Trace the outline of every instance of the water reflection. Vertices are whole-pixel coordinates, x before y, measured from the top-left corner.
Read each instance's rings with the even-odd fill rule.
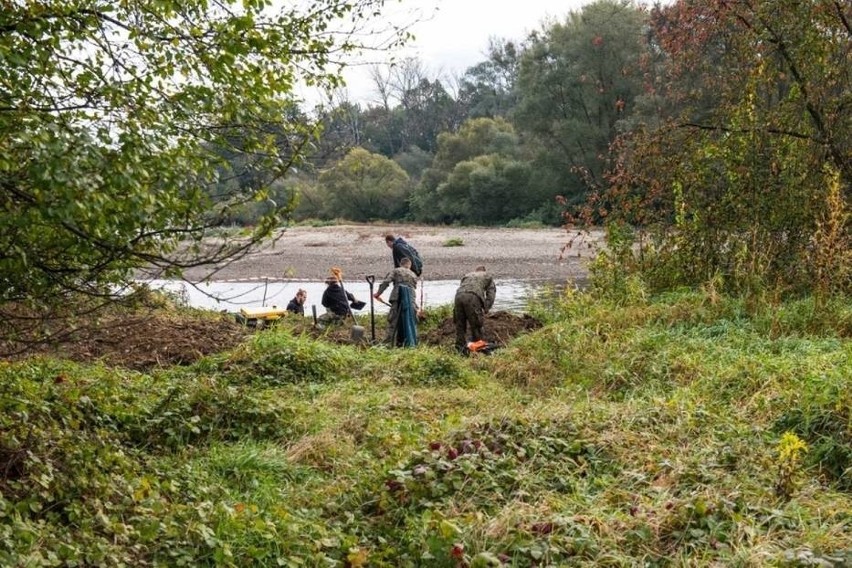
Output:
[[[245,307],[285,307],[300,288],[307,290],[306,315],[311,315],[311,306],[315,304],[318,316],[326,312],[321,303],[321,298],[326,286],[321,282],[256,280],[236,282],[221,281],[206,283],[191,283],[173,280],[152,280],[146,282],[153,288],[167,290],[180,296],[189,306],[220,311],[236,312]],[[519,280],[498,280],[494,281],[498,289],[493,310],[524,311],[528,300],[543,285]],[[418,302],[422,299],[426,309],[452,303],[459,281],[455,280],[425,281],[422,290],[417,289]],[[358,299],[366,302],[366,307],[359,313],[370,315],[370,287],[366,281],[345,282],[344,287]],[[388,306],[374,301],[375,313],[387,313]],[[386,299],[390,297],[390,289],[382,295]],[[376,292],[380,282],[376,281],[374,288]]]

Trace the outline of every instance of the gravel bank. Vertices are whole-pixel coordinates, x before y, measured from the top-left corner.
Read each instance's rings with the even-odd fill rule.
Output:
[[[428,280],[455,280],[482,263],[496,278],[559,283],[570,281],[582,283],[587,277],[587,263],[602,238],[601,231],[594,231],[583,239],[576,239],[570,247],[564,250],[576,233],[569,233],[562,229],[530,229],[443,227],[412,225],[378,225],[339,225],[323,227],[298,226],[282,231],[274,241],[261,247],[245,257],[223,266],[194,268],[186,273],[187,279],[227,281],[255,279],[284,280],[323,280],[332,266],[341,266],[347,279],[363,279],[364,275],[375,274],[379,278],[392,268],[390,249],[385,245],[384,235],[388,233],[403,237],[417,248],[424,261],[423,279]],[[462,242],[462,246],[445,246],[453,240]]]

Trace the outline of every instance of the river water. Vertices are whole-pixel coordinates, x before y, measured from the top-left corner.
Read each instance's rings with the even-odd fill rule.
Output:
[[[167,290],[177,295],[183,302],[192,307],[237,313],[241,308],[256,307],[285,307],[300,288],[307,290],[308,296],[305,306],[306,315],[312,315],[312,305],[316,305],[317,315],[322,315],[325,311],[321,304],[321,298],[326,286],[321,282],[261,280],[247,281],[220,281],[205,283],[194,283],[172,280],[154,280],[146,281],[152,288]],[[524,311],[528,300],[538,291],[543,290],[544,284],[538,282],[534,283],[518,280],[495,280],[497,292],[493,310]],[[423,281],[422,291],[418,288],[418,302],[422,299],[426,309],[452,303],[459,281],[455,280]],[[345,291],[351,292],[358,300],[366,301],[366,306],[360,313],[370,315],[370,285],[365,281],[344,282]],[[376,313],[387,313],[389,307],[376,301],[374,307]],[[389,297],[391,289],[387,289],[382,296],[386,301]],[[373,287],[377,291],[380,280]]]

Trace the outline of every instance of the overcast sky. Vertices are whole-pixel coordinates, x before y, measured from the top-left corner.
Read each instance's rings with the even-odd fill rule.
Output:
[[[414,21],[410,30],[416,37],[403,52],[397,52],[397,57],[416,56],[422,61],[432,77],[443,75],[461,74],[469,67],[485,59],[489,38],[521,40],[529,32],[541,27],[541,23],[549,18],[563,19],[570,11],[577,11],[593,0],[403,0],[399,2],[387,0],[384,18],[398,24]],[[350,96],[354,101],[365,102],[373,100],[373,90],[365,65],[351,68],[345,75]]]

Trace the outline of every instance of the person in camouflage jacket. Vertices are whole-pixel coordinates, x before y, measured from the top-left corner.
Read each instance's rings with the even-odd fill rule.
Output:
[[[405,314],[416,314],[418,310],[415,299],[416,298],[417,276],[410,270],[411,262],[409,258],[403,257],[400,262],[400,266],[392,270],[381,283],[373,297],[381,301],[381,296],[388,287],[393,283],[393,288],[389,299],[390,309],[388,316],[388,325],[386,341],[393,346],[401,343],[401,332],[417,323],[411,321],[409,326],[400,326],[400,319],[401,308],[400,301],[401,288],[406,287],[408,293],[404,295],[408,299],[411,310],[405,310]],[[409,339],[408,344],[416,344],[416,337]]]
[[[455,295],[453,316],[456,330],[455,348],[463,353],[468,341],[466,335],[468,326],[470,327],[471,341],[478,341],[483,339],[483,327],[485,314],[492,308],[496,294],[496,287],[492,277],[487,273],[484,266],[479,266],[472,272],[468,273],[462,278]]]

